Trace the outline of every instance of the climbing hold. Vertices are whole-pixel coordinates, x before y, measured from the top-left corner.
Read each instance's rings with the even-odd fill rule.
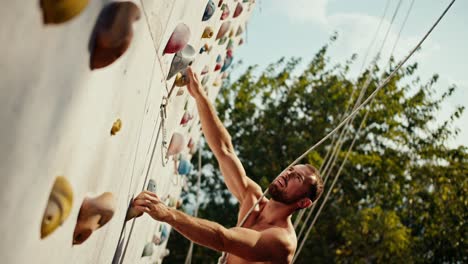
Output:
[[[193,167],[193,165],[186,159],[181,157],[179,161],[178,172],[178,174],[182,175],[186,175],[190,173]]]
[[[62,176],[58,176],[55,180],[54,184],[50,193],[48,203],[44,213],[41,225],[41,240],[50,234],[67,219],[70,213],[72,207],[73,199],[73,193],[72,188],[70,184],[66,178]]]
[[[181,86],[181,89],[180,87],[176,94],[176,96],[180,96],[184,94],[184,90]]]
[[[220,79],[216,79],[213,83],[213,86],[217,86],[216,87],[221,85],[222,83]]]
[[[141,256],[142,257],[152,256],[154,251],[153,248],[153,243],[149,242],[151,243],[147,243],[144,248]]]
[[[236,35],[237,36],[241,35],[243,33],[243,29],[240,25],[237,30]]]
[[[118,131],[119,132],[122,126],[122,122],[121,119],[117,119],[113,124],[113,125],[110,132],[111,135],[115,135]]]
[[[219,8],[223,3],[223,0],[219,0],[218,5]]]
[[[219,38],[218,45],[222,45],[226,42],[227,38],[227,36],[222,37],[220,40]]]
[[[202,21],[206,21],[210,19],[214,13],[216,8],[214,3],[213,0],[209,0],[205,9],[202,19]]]
[[[196,53],[194,48],[190,45],[187,45],[184,49],[176,53],[172,62],[168,75],[166,79],[168,80],[170,79],[179,72],[183,71],[184,70],[189,66],[190,66],[195,58]]]
[[[183,204],[183,200],[181,199],[177,199],[176,205],[176,209],[180,209],[181,208]]]
[[[153,237],[152,242],[157,246],[161,244],[161,240],[159,234],[154,234]]]
[[[118,59],[121,55],[125,53],[131,43],[133,36],[133,30],[132,23],[140,18],[141,13],[138,7],[132,2],[112,2],[105,7],[101,12],[94,28],[90,43],[91,56],[90,59],[90,66],[91,70],[105,67],[111,64]]]
[[[116,209],[116,205],[113,193],[106,192],[94,198],[86,197],[83,201],[79,213],[73,236],[73,245],[80,244],[87,240],[92,233],[110,221],[113,216]]]
[[[234,46],[234,42],[233,39],[229,39],[227,46],[227,50],[230,50],[232,54],[232,50]]]
[[[232,56],[227,55],[225,59],[224,63],[221,69],[221,72],[223,72],[227,70],[230,66],[232,64],[233,58]]]
[[[151,192],[156,193],[156,183],[153,179],[149,179],[147,186],[147,191]]]
[[[179,153],[183,150],[184,144],[185,146],[184,138],[182,135],[182,134],[175,132],[172,136],[171,141],[170,141],[166,156],[168,157],[169,156],[175,155]]]
[[[220,70],[222,66],[222,60],[221,55],[218,55],[216,60],[216,64],[214,70],[215,71]]]
[[[202,38],[211,38],[213,36],[214,32],[213,28],[209,26],[207,26],[204,30],[202,34]]]
[[[223,4],[221,8],[222,12],[220,19],[223,20],[224,20],[229,16],[230,12],[229,7],[228,8],[227,4]]]
[[[170,195],[167,199],[166,203],[168,207],[170,207],[175,208],[177,203],[177,198],[171,196]]]
[[[242,37],[239,41],[239,45],[238,43],[239,46],[243,44],[244,42]]]
[[[169,234],[167,228],[164,224],[161,224],[159,228],[159,234],[154,234],[153,237],[153,242],[156,246],[160,245],[165,242],[168,237]]]
[[[201,75],[204,75],[208,73],[209,69],[208,65],[205,65],[201,72]]]
[[[226,34],[230,27],[231,23],[230,21],[225,21],[227,22],[223,22],[223,23],[220,27],[216,37],[216,41],[217,40],[221,38],[224,37],[225,33]]]
[[[181,71],[183,72],[178,72],[175,79],[174,84],[179,87],[182,87],[187,85],[188,81],[186,73],[186,71]]]
[[[234,29],[231,29],[228,36],[230,37],[228,38],[232,38],[234,35]]]
[[[60,1],[54,0],[40,0],[40,6],[43,12],[43,20],[44,24],[59,24],[67,21],[73,18],[84,10],[88,4],[89,0],[64,0]]]
[[[201,83],[204,87],[205,86],[209,79],[209,76],[207,75],[203,77],[201,81]]]
[[[190,30],[188,26],[182,23],[181,23],[176,26],[167,43],[163,52],[163,54],[169,54],[178,52],[185,48],[190,38]]]
[[[189,121],[193,119],[193,116],[187,111],[185,111],[180,123],[180,125],[185,126],[186,126]]]
[[[208,46],[210,45],[207,43],[205,43],[201,48],[199,52],[201,54],[204,52],[208,52],[208,54],[211,50],[212,46]]]
[[[160,255],[160,257],[159,255],[160,259],[162,259],[166,257],[170,254],[170,250],[166,248]]]
[[[237,3],[237,5],[234,12],[233,17],[234,18],[238,17],[242,12],[243,11],[243,7],[241,3]]]
[[[221,79],[224,79],[228,77],[230,75],[226,72],[223,72],[221,76]]]

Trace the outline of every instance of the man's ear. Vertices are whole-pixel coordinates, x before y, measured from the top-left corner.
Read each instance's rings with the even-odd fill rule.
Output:
[[[298,207],[302,209],[305,208],[306,208],[312,205],[312,201],[308,198],[303,198],[297,202]]]

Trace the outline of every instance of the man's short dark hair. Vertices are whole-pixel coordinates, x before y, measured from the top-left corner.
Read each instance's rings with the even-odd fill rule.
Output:
[[[312,172],[312,176],[315,176],[315,181],[312,182],[310,189],[307,196],[312,202],[314,202],[320,197],[323,192],[323,188],[324,188],[322,179],[320,175],[320,172],[313,166],[309,164],[305,164],[311,171]]]

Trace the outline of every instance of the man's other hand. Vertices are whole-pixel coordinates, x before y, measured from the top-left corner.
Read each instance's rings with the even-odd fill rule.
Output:
[[[169,209],[159,198],[155,193],[147,191],[143,191],[134,199],[132,204],[135,210],[149,214],[153,219],[160,221],[164,221],[169,215]]]

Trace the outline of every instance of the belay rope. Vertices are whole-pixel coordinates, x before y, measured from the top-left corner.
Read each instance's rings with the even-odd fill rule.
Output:
[[[309,153],[320,145],[326,140],[334,134],[342,127],[376,96],[376,95],[394,76],[399,69],[403,66],[422,44],[432,32],[449,10],[456,0],[452,0],[445,10],[428,31],[423,37],[409,53],[395,68],[390,74],[365,100],[345,118],[331,131],[320,140],[311,147],[295,160],[282,171],[278,176],[290,168],[295,165],[301,160]],[[238,225],[240,227],[244,224],[246,220],[250,215],[253,210],[265,196],[267,194],[268,188],[257,201],[249,210]],[[227,264],[227,253],[225,251],[218,260],[218,264]],[[323,202],[321,207],[322,209],[324,204]]]
[[[198,159],[198,169],[197,176],[196,195],[196,204],[194,213],[194,217],[198,216],[199,205],[200,201],[199,202],[201,176],[202,172],[201,173],[202,167],[202,159],[201,154],[202,150],[202,146],[199,142]],[[190,241],[190,244],[188,252],[185,260],[185,264],[191,264],[194,244],[193,241]]]

